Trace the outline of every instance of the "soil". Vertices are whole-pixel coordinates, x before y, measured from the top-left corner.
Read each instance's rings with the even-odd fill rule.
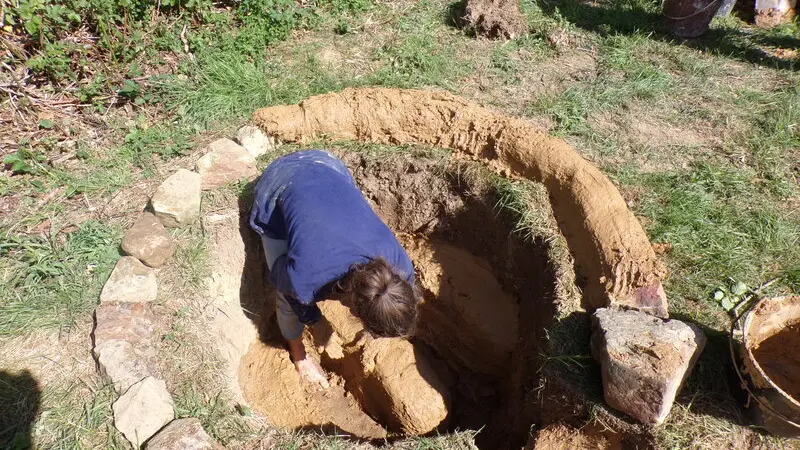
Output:
[[[518,320],[519,312],[516,299],[503,290],[486,262],[457,247],[441,242],[416,239],[410,235],[400,235],[401,242],[414,262],[417,276],[424,291],[424,301],[421,307],[420,338],[453,363],[479,373],[500,376],[506,371],[518,339]]]
[[[298,105],[269,107],[256,111],[252,121],[266,133],[289,142],[307,142],[322,136],[338,139],[351,139],[384,144],[419,144],[450,148],[461,154],[480,160],[503,173],[542,182],[548,190],[555,216],[582,273],[586,280],[585,299],[590,309],[612,303],[640,308],[663,316],[667,314],[666,296],[661,283],[666,274],[666,267],[656,256],[643,229],[612,182],[562,140],[550,137],[531,124],[519,119],[499,114],[444,92],[370,88],[354,89],[308,98]]]
[[[245,397],[253,408],[265,413],[268,419],[274,426],[284,428],[299,428],[308,427],[347,434],[368,439],[378,439],[386,437],[386,431],[362,411],[353,397],[345,393],[343,380],[332,376],[330,388],[323,390],[302,379],[290,359],[288,353],[283,347],[258,342],[253,344],[243,359],[239,371],[239,378]]]
[[[333,386],[324,396],[301,381],[279,339],[274,317],[268,312],[260,312],[253,303],[245,306],[260,329],[261,342],[252,344],[238,371],[244,397],[254,410],[262,412],[274,425],[293,428],[324,427],[364,439],[380,437],[376,423],[397,435],[422,434],[460,429],[483,429],[476,440],[480,448],[522,448],[532,423],[541,423],[536,387],[540,385],[540,346],[555,314],[555,281],[544,239],[525,239],[513,232],[517,218],[495,208],[499,196],[486,181],[486,175],[469,177],[470,170],[479,170],[476,163],[448,162],[415,154],[373,159],[353,153],[340,153],[371,205],[408,248],[424,292],[424,306],[418,335],[410,340],[371,338],[340,298],[318,303],[325,318],[306,336],[308,348],[314,349],[322,367],[331,375]],[[256,259],[250,263],[263,268],[263,261]],[[266,302],[261,308],[274,308],[274,304]],[[246,251],[260,253],[258,246]]]
[[[526,447],[526,450],[619,450],[630,447],[623,444],[621,435],[613,432],[601,430],[596,427],[585,427],[581,429],[577,429],[566,426],[562,424],[555,424],[538,431],[536,435]]]
[[[528,34],[528,27],[525,18],[520,9],[519,0],[466,0],[462,13],[457,12],[460,25],[480,36],[491,38],[512,39]]]
[[[754,356],[765,373],[784,391],[800,402],[800,323],[796,323],[781,330],[763,341],[753,351]]]

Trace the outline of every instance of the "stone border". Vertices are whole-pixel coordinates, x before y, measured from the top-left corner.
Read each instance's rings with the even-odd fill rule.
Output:
[[[154,316],[149,304],[158,297],[157,273],[170,260],[178,246],[165,227],[180,228],[190,225],[200,217],[202,190],[216,188],[226,184],[257,175],[254,158],[276,145],[254,127],[243,127],[237,135],[246,148],[228,139],[220,139],[209,144],[204,155],[196,162],[196,172],[181,168],[165,179],[150,198],[152,212],[144,211],[124,235],[121,245],[124,254],[117,262],[100,295],[100,301],[95,311],[95,326],[92,332],[93,352],[101,374],[110,380],[119,396],[112,405],[115,426],[135,448],[145,447],[149,450],[188,448],[184,444],[191,441],[198,448],[223,448],[205,433],[197,419],[174,419],[174,403],[164,380],[154,377],[151,369],[155,355]]]

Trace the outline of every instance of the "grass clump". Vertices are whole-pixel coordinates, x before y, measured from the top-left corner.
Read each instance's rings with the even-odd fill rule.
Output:
[[[699,163],[689,172],[638,174],[622,178],[623,182],[643,187],[648,191],[637,208],[638,212],[652,220],[647,228],[652,240],[671,243],[672,248],[667,258],[673,272],[666,288],[672,295],[671,304],[680,309],[687,299],[707,299],[710,293],[720,284],[731,278],[755,287],[775,277],[790,279],[800,265],[800,220],[772,203],[765,189],[752,181],[754,173],[728,166]]]
[[[119,256],[118,247],[122,234],[118,228],[95,221],[83,222],[75,231],[67,233],[64,242],[58,237],[47,237],[18,234],[5,230],[0,237],[0,270],[2,274],[0,286],[0,335],[17,335],[41,328],[70,328],[85,317],[95,304],[101,287]]]

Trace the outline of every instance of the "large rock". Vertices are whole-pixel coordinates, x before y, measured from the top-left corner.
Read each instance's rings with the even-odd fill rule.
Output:
[[[239,129],[236,136],[238,142],[243,147],[255,158],[275,148],[276,146],[276,142],[274,138],[266,135],[257,127],[251,125],[247,125]]]
[[[707,339],[697,326],[674,320],[667,320],[652,316],[640,311],[611,307],[598,309],[593,315],[592,354],[601,365],[605,401],[610,406],[644,423],[659,424],[665,420],[677,394],[703,349]]]
[[[206,154],[197,161],[196,168],[201,177],[201,186],[203,190],[212,189],[245,178],[250,178],[257,174],[254,157],[242,147],[229,139],[224,138],[213,142],[208,146]]]
[[[180,169],[161,184],[151,199],[151,204],[155,214],[164,226],[171,227],[182,227],[194,221],[200,215],[201,193],[201,175],[185,169]]]
[[[101,373],[111,380],[116,390],[121,393],[150,374],[149,362],[155,355],[151,339],[154,329],[155,318],[147,305],[138,303],[123,303],[119,304],[102,304],[95,310],[96,326],[94,332],[94,351]]]
[[[206,433],[198,419],[194,418],[188,418],[175,420],[171,422],[148,441],[146,446],[146,450],[221,450],[225,449]]]
[[[149,302],[156,299],[158,290],[155,272],[150,268],[144,265],[137,259],[131,256],[125,256],[119,259],[101,292],[100,299],[101,304],[107,303],[130,302]]]
[[[124,252],[137,258],[146,265],[152,267],[159,267],[166,263],[173,254],[175,250],[176,246],[174,239],[167,233],[165,228],[155,216],[155,215],[149,212],[144,212],[134,224],[132,227],[127,230],[123,238],[121,246]]]
[[[130,442],[136,449],[168,423],[174,419],[174,404],[163,380],[159,380],[152,377],[148,377],[134,385],[112,405],[114,416],[114,425]]]

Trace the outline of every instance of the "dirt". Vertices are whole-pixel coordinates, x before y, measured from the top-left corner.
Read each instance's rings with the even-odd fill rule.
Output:
[[[286,349],[278,346],[258,342],[253,344],[243,359],[239,371],[239,378],[245,397],[253,408],[264,413],[272,425],[283,428],[310,428],[341,432],[366,439],[378,439],[386,437],[386,431],[362,411],[354,398],[345,392],[342,379],[332,377],[332,383],[328,389],[323,390],[302,379],[295,368]]]
[[[620,450],[626,447],[621,440],[622,436],[607,430],[602,430],[596,427],[586,427],[577,429],[561,424],[554,424],[538,431],[527,446],[525,450]]]
[[[457,152],[482,161],[502,173],[542,182],[547,188],[555,216],[580,269],[586,280],[585,297],[588,306],[594,308],[612,303],[637,307],[663,316],[667,314],[666,296],[661,285],[667,269],[653,251],[644,231],[611,181],[563,141],[549,136],[525,121],[495,113],[445,92],[369,88],[348,90],[308,98],[298,105],[269,107],[256,111],[252,120],[268,134],[289,142],[307,142],[322,136],[338,139],[351,139],[384,144],[404,144],[413,143],[450,148]]]
[[[326,369],[344,377],[347,382],[346,386],[354,395],[365,410],[388,426],[391,431],[408,435],[421,435],[433,431],[443,423],[448,414],[449,391],[424,354],[406,339],[390,338],[375,339],[366,333],[360,321],[352,314],[347,306],[336,300],[329,300],[319,304],[325,318],[324,323],[315,328],[315,339],[323,348],[322,366]]]
[[[519,0],[466,0],[462,13],[457,12],[458,20],[462,26],[479,36],[490,38],[513,39],[528,34],[528,27],[525,18],[520,9]]]
[[[478,373],[499,376],[507,370],[512,353],[515,349],[519,335],[518,330],[518,320],[519,312],[516,299],[503,290],[487,263],[464,250],[440,241],[429,241],[417,239],[410,235],[404,234],[399,238],[414,263],[419,283],[424,291],[424,301],[421,307],[421,318],[419,337],[434,348],[439,354],[446,355],[447,360]]]
[[[800,402],[800,322],[786,327],[763,341],[753,351],[754,356],[765,373],[784,391]]]

